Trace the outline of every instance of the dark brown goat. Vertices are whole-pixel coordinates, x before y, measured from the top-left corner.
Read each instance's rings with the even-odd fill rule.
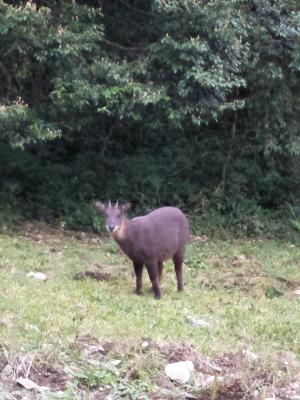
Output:
[[[161,298],[160,283],[163,267],[163,262],[169,259],[173,259],[177,280],[178,291],[183,290],[183,285],[182,268],[187,240],[189,235],[189,229],[188,222],[185,216],[178,208],[172,207],[163,207],[155,210],[144,216],[135,218],[128,220],[125,214],[130,207],[130,203],[120,206],[111,206],[111,204],[105,205],[100,202],[96,202],[96,206],[104,215],[107,229],[126,255],[132,260],[136,277],[136,294],[142,294],[142,276],[143,266],[146,265],[156,300]]]

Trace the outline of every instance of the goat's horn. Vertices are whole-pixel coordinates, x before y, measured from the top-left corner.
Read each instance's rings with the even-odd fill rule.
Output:
[[[110,208],[111,206],[111,201],[109,199],[109,203],[108,204]]]
[[[115,205],[115,208],[119,207],[118,206],[118,199]]]

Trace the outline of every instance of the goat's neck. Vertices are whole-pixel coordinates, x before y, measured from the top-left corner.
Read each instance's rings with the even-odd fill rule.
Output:
[[[128,220],[126,219],[124,219],[119,227],[112,235],[115,240],[119,243],[121,243],[125,241],[126,239],[126,233],[128,222]]]

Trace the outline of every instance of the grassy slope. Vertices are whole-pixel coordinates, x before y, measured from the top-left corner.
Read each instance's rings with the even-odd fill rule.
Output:
[[[163,298],[160,302],[155,301],[149,291],[149,278],[144,272],[144,297],[133,296],[134,280],[131,266],[111,241],[98,245],[90,245],[85,241],[68,238],[50,236],[41,244],[21,237],[2,235],[0,239],[1,256],[0,261],[0,281],[1,339],[11,348],[16,350],[20,347],[39,349],[46,344],[59,344],[63,345],[76,334],[86,334],[114,338],[137,338],[150,335],[153,339],[168,340],[180,339],[192,341],[201,351],[208,354],[232,350],[241,345],[250,344],[258,351],[262,350],[280,348],[300,353],[300,317],[299,298],[292,296],[285,280],[276,278],[283,278],[300,283],[300,249],[284,243],[238,241],[228,242],[209,242],[203,245],[189,245],[185,273],[186,291],[182,294],[176,292],[175,276],[171,263],[167,264],[162,284]],[[112,273],[112,281],[100,282],[90,280],[78,281],[72,279],[75,272],[93,268],[95,262],[101,263],[104,271]],[[193,329],[185,320],[186,315],[198,316],[213,325],[210,330]],[[49,277],[48,282],[39,282],[26,277],[26,273],[32,270],[45,272]],[[285,295],[271,300],[264,295],[267,286],[274,286]],[[234,257],[244,253],[247,258],[234,266]]]
[[[106,339],[116,339],[134,343],[147,336],[158,342],[183,341],[194,344],[200,353],[210,355],[246,348],[258,353],[268,360],[278,350],[290,351],[300,356],[300,299],[292,293],[294,287],[300,286],[300,249],[287,243],[270,241],[209,241],[204,244],[191,243],[188,248],[185,272],[186,291],[177,294],[175,276],[171,263],[167,263],[163,278],[162,291],[163,297],[161,301],[155,301],[150,294],[148,277],[144,271],[144,297],[133,295],[134,279],[131,265],[110,239],[100,244],[91,243],[88,239],[80,240],[54,232],[47,232],[41,242],[34,241],[20,233],[0,235],[0,341],[9,353],[36,351],[46,358],[60,360],[70,356],[68,349],[77,335],[89,335]],[[112,280],[101,282],[90,280],[77,281],[72,278],[76,272],[95,268],[95,262],[101,264],[102,272],[111,272]],[[193,328],[185,319],[189,315],[203,319],[211,325],[210,329]],[[49,276],[48,282],[39,282],[25,276],[28,271],[41,271]],[[274,288],[283,293],[280,297],[269,298],[265,294],[273,296]]]

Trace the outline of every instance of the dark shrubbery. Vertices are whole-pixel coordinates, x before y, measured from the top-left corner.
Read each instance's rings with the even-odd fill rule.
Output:
[[[131,200],[137,213],[166,203],[178,205],[190,214],[196,214],[203,222],[210,217],[215,224],[250,234],[255,218],[262,221],[272,210],[275,217],[279,211],[297,223],[300,181],[299,169],[300,139],[299,54],[300,18],[297,3],[287,0],[279,2],[260,0],[254,2],[202,1],[105,1],[101,1],[102,9],[94,1],[72,2],[39,1],[22,6],[17,2],[2,2],[0,16],[0,195],[2,215],[14,213],[27,218],[38,218],[80,229],[98,229],[99,221],[93,206],[94,199]]]

